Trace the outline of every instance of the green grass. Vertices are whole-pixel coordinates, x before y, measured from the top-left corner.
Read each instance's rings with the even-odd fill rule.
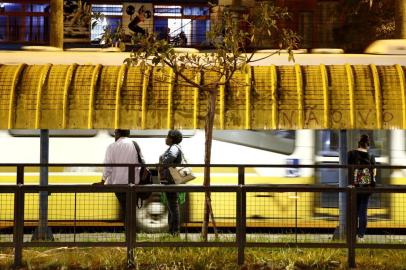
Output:
[[[280,270],[335,269],[347,269],[346,262],[347,251],[343,249],[309,249],[287,248],[256,248],[246,249],[245,259],[245,265],[240,267],[236,264],[237,252],[235,248],[138,248],[135,253],[137,269],[144,270],[164,270],[168,269],[179,270],[187,269],[206,270],[227,270],[231,269],[252,270]],[[124,269],[126,265],[126,248],[56,248],[52,249],[38,248],[24,249],[23,257],[24,261],[24,269]],[[388,269],[406,269],[406,251],[394,250],[357,250],[357,269],[369,269],[373,270]],[[11,249],[0,249],[0,269],[12,269],[13,258]]]

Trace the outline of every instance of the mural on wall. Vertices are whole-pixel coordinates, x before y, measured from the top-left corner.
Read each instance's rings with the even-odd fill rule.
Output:
[[[123,17],[122,21],[124,30],[127,35],[134,33],[140,34],[153,33],[153,7],[152,3],[123,3]]]
[[[79,0],[64,0],[64,42],[90,42],[90,36],[91,10],[91,5],[83,2]]]

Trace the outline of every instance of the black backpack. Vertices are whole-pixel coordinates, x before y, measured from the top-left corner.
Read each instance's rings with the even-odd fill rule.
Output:
[[[364,185],[374,185],[375,183],[375,179],[373,174],[373,170],[369,168],[355,168],[353,172],[353,178],[354,184],[355,186]],[[366,157],[361,155],[358,151],[354,150],[353,153],[354,156],[356,161],[355,162],[356,165],[366,165],[370,166],[373,165],[373,158],[374,157],[369,154],[368,153]]]
[[[140,171],[140,180],[139,185],[149,185],[153,184],[152,177],[152,175],[149,169],[145,167],[142,167]],[[141,208],[143,204],[143,201],[148,200],[149,198],[152,194],[152,192],[138,192],[137,195],[137,208]],[[137,151],[138,158],[138,162],[142,164],[145,164],[145,160],[143,158],[141,154],[141,150],[138,144],[134,141],[133,142],[135,147]]]

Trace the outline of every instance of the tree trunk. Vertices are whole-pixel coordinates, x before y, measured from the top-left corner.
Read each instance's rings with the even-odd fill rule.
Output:
[[[401,39],[406,39],[406,1],[404,0],[395,0],[395,32],[396,38]]]
[[[65,1],[57,0],[51,0],[50,7],[51,5],[50,18],[50,46],[61,48],[63,48],[64,29],[63,20],[63,2]]]
[[[214,87],[215,90],[211,91],[206,91],[209,93],[208,112],[206,117],[205,128],[205,163],[206,167],[204,169],[204,186],[209,188],[210,184],[210,171],[211,171],[209,166],[211,162],[211,152],[213,129],[216,104],[217,91],[217,87]],[[208,227],[210,215],[211,213],[212,221],[215,228],[215,223],[214,216],[211,205],[211,196],[210,192],[205,192],[204,216],[202,228],[202,237],[204,241],[208,241],[207,235],[208,237]]]

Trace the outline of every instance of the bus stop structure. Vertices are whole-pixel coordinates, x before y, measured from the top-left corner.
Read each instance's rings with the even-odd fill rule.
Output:
[[[143,70],[139,67],[92,65],[30,65],[21,64],[17,65],[0,65],[0,129],[101,129],[112,128],[135,129],[194,129],[203,128],[207,109],[207,101],[204,93],[199,93],[197,89],[183,84],[181,78],[175,78],[170,69],[147,69]],[[237,72],[230,85],[219,87],[215,125],[217,129],[406,129],[406,111],[405,66],[397,65],[386,66],[368,65],[324,65],[304,66],[296,64],[289,66],[254,66],[246,72]],[[215,74],[208,73],[202,74],[189,69],[185,75],[196,80],[218,80]]]
[[[197,89],[183,84],[181,78],[176,78],[170,69],[143,69],[139,67],[98,65],[54,65],[50,64],[40,65],[17,64],[19,65],[0,65],[0,129],[110,129],[114,128],[131,129],[196,129],[203,128],[207,111],[207,100],[204,93],[199,93]],[[345,164],[346,144],[345,129],[406,129],[406,110],[405,67],[398,64],[389,66],[369,65],[318,65],[306,66],[297,64],[288,66],[255,66],[235,74],[234,78],[229,85],[219,87],[215,123],[216,129],[341,129],[340,150],[341,164]],[[200,73],[189,69],[185,75],[196,80],[220,80],[214,73]],[[340,198],[340,226],[345,222],[345,198]],[[340,187],[346,186],[345,168],[340,176]]]

